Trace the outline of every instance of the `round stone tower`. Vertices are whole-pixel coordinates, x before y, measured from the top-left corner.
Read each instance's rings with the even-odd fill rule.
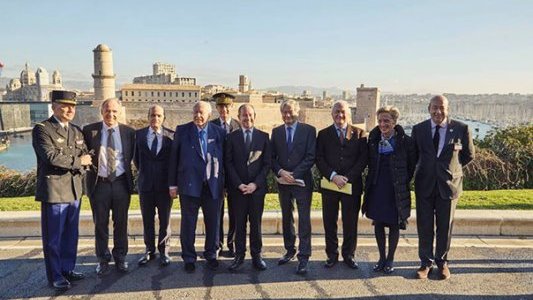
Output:
[[[113,71],[112,51],[107,45],[103,44],[99,44],[93,51],[94,55],[94,74],[92,74],[94,81],[93,85],[95,94],[95,100],[103,100],[115,97],[115,75]]]

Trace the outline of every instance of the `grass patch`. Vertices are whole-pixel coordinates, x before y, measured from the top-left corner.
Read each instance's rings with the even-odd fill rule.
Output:
[[[478,209],[529,210],[533,210],[533,189],[526,189],[524,190],[505,190],[483,191],[465,191],[459,200],[458,205],[458,209]],[[8,198],[0,198],[0,211],[36,211],[40,210],[40,203],[35,201],[33,197],[12,197]],[[265,200],[265,210],[279,210],[279,202],[277,194],[267,194]],[[312,201],[312,209],[317,210],[321,209],[321,197],[320,193],[314,193]],[[138,195],[132,195],[130,210],[140,210]],[[82,198],[82,210],[90,210],[90,204],[87,197]],[[179,209],[179,201],[174,200],[173,209]],[[413,193],[413,209],[415,204]]]

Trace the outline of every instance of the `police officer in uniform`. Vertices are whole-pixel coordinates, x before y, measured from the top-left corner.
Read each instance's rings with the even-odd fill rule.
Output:
[[[74,272],[77,253],[79,216],[82,191],[82,177],[84,173],[84,168],[92,164],[91,157],[88,153],[80,127],[70,123],[74,117],[76,105],[76,93],[67,91],[52,91],[51,96],[53,116],[41,123],[37,123],[32,132],[33,147],[37,157],[37,177],[36,200],[41,202],[41,217],[43,249],[48,283],[54,288],[61,291],[69,289],[72,281],[80,280],[85,277],[83,273]]]

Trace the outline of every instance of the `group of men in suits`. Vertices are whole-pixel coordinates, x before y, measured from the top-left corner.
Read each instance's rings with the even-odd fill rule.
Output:
[[[280,107],[283,124],[273,129],[272,136],[254,127],[256,115],[253,105],[243,103],[238,110],[239,123],[228,116],[234,96],[224,93],[214,94],[220,118],[209,122],[212,115],[211,105],[206,102],[195,103],[191,122],[177,126],[175,132],[162,126],[165,117],[163,107],[153,105],[148,112],[149,126],[136,131],[118,122],[122,108],[118,98],[106,99],[101,106],[102,122],[90,124],[81,129],[70,123],[75,113],[76,93],[54,90],[51,94],[53,117],[37,124],[33,131],[33,143],[38,161],[36,201],[42,201],[42,232],[47,276],[51,286],[59,290],[70,289],[70,281],[82,279],[85,275],[74,271],[78,233],[79,210],[83,175],[93,214],[98,274],[103,275],[109,271],[109,263],[113,258],[117,271],[128,272],[126,257],[128,249],[127,223],[130,200],[133,189],[132,160],[139,171],[138,186],[143,221],[146,252],[137,263],[143,266],[156,257],[155,232],[155,215],[157,210],[159,225],[157,248],[162,266],[169,265],[170,215],[173,199],[179,195],[181,210],[181,224],[180,239],[185,271],[194,273],[197,254],[194,245],[199,209],[202,209],[206,237],[203,255],[207,267],[214,270],[219,266],[217,258],[223,245],[224,196],[228,197],[229,229],[227,240],[228,255],[234,257],[229,269],[235,271],[243,265],[246,249],[246,230],[248,221],[250,228],[250,251],[254,268],[264,271],[267,267],[262,257],[261,222],[267,185],[267,176],[271,169],[277,177],[281,210],[285,253],[277,263],[283,265],[298,257],[297,274],[306,274],[311,253],[311,202],[314,183],[311,168],[315,163],[323,177],[338,187],[339,191],[322,189],[324,222],[327,260],[324,267],[332,268],[339,260],[337,224],[340,203],[343,226],[343,241],[341,252],[344,263],[351,268],[358,269],[355,257],[358,218],[362,191],[362,175],[367,162],[367,145],[364,131],[350,124],[350,109],[346,101],[337,101],[332,108],[332,125],[320,131],[317,140],[316,128],[298,121],[299,103],[293,100],[284,101]],[[426,278],[435,262],[443,279],[449,278],[450,274],[447,264],[455,206],[462,189],[462,168],[472,160],[474,155],[472,140],[466,124],[448,119],[448,101],[443,95],[431,98],[428,110],[432,118],[415,126],[412,133],[419,157],[415,182],[419,239],[419,254],[422,264],[417,273],[418,278]],[[113,250],[109,251],[109,214],[111,210],[113,223]],[[298,211],[298,250],[293,213],[295,203]],[[433,253],[434,219],[437,227],[437,245]],[[352,190],[340,192],[348,183]]]

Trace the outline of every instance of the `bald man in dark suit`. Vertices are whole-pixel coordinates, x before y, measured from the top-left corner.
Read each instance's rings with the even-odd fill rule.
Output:
[[[458,199],[462,191],[463,177],[463,168],[474,159],[474,147],[470,131],[467,125],[461,122],[450,119],[448,115],[449,105],[448,99],[441,95],[431,98],[428,109],[431,118],[414,126],[412,132],[412,136],[419,156],[415,176],[415,183],[417,222],[419,241],[419,257],[422,263],[415,276],[420,279],[427,278],[432,269],[433,263],[437,265],[439,279],[448,279],[450,275],[447,257],[450,247],[454,213]],[[435,251],[433,251],[433,242],[436,223],[436,244]]]

